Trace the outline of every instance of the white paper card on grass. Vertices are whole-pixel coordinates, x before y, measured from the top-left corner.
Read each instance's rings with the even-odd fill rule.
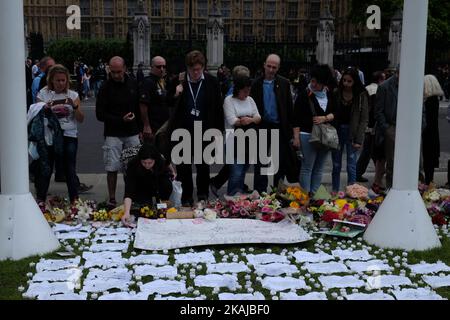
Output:
[[[298,243],[310,240],[310,236],[299,226],[289,222],[269,223],[258,220],[238,219],[218,219],[213,221],[185,219],[153,220],[139,218],[134,245],[135,248],[146,250],[165,250],[197,246],[227,244],[264,243],[278,243],[283,244],[294,243]]]

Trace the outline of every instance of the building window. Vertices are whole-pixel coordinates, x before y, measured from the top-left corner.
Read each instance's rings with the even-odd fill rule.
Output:
[[[287,28],[287,37],[286,37],[288,41],[292,42],[296,42],[297,40],[298,30],[298,26],[296,25],[289,25]]]
[[[244,41],[252,41],[254,37],[253,32],[253,25],[244,25],[243,28],[243,37]]]
[[[253,2],[251,1],[245,1],[244,4],[244,9],[243,14],[245,18],[252,18],[253,16]]]
[[[128,16],[134,16],[134,15],[137,10],[137,0],[127,0],[127,12]]]
[[[221,12],[223,17],[230,17],[231,11],[231,1],[227,0],[222,0],[221,3]]]
[[[81,26],[81,38],[84,39],[90,39],[91,37],[91,26],[89,22],[90,21],[82,21]]]
[[[161,0],[153,0],[149,3],[151,3],[151,15],[154,16],[161,16]]]
[[[205,24],[201,23],[203,24],[198,24],[197,27],[197,31],[198,35],[203,36],[207,35],[206,34],[206,24]]]
[[[104,35],[105,33],[105,38],[110,39],[110,38],[114,38],[114,23],[105,23],[104,26],[104,31],[105,29]]]
[[[288,5],[288,12],[287,14],[288,18],[294,18],[294,19],[298,17],[298,3],[296,2],[289,2]]]
[[[105,0],[104,3],[104,16],[113,16],[114,14],[114,9],[113,0]]]
[[[206,0],[198,0],[197,3],[197,16],[200,17],[207,17],[208,13],[208,1]]]
[[[160,35],[162,30],[161,24],[155,23],[151,25],[151,33],[156,35]]]
[[[184,0],[174,0],[174,14],[175,16],[180,17],[184,16]]]
[[[275,40],[275,26],[266,26],[265,31],[266,41],[270,42],[274,42]]]
[[[320,17],[321,10],[320,4],[320,0],[311,0],[310,7],[310,18],[313,19],[319,19]]]
[[[184,25],[182,24],[176,24],[175,23],[174,28],[175,26],[174,39],[180,40],[184,38]]]
[[[275,14],[276,4],[274,1],[267,1],[269,2],[265,2],[265,18],[269,19],[273,19],[275,18]]]
[[[90,0],[80,0],[80,4],[81,14],[83,16],[89,16],[90,14]]]

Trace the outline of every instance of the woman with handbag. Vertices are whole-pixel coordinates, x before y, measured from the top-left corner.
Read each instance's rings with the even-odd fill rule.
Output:
[[[342,156],[345,147],[347,154],[347,167],[348,185],[356,184],[356,165],[358,157],[358,152],[362,147],[364,140],[365,131],[367,127],[369,115],[368,108],[368,95],[366,90],[360,79],[358,73],[355,69],[349,68],[344,73],[338,87],[334,92],[335,100],[337,104],[335,125],[338,133],[340,148],[332,151],[333,168],[332,175],[332,186],[333,192],[338,192],[340,188],[340,179],[342,164]]]
[[[333,76],[328,65],[320,65],[314,67],[311,72],[311,80],[306,90],[300,94],[296,101],[294,109],[297,124],[300,128],[300,147],[303,153],[303,158],[300,173],[300,185],[304,190],[313,194],[317,191],[322,182],[322,174],[325,161],[329,153],[330,148],[312,140],[313,136],[313,128],[320,129],[320,125],[330,124],[334,120],[335,106],[334,98],[332,94],[328,89],[327,85],[333,81]]]

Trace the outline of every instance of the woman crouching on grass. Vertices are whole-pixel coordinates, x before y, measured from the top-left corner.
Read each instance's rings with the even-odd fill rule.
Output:
[[[130,212],[134,201],[135,206],[155,205],[154,200],[158,201],[165,201],[169,200],[172,190],[172,179],[174,179],[174,173],[170,170],[162,156],[153,145],[148,144],[144,144],[141,148],[138,154],[128,165],[125,178],[124,214],[121,220],[125,226],[132,227],[136,226],[131,221]]]

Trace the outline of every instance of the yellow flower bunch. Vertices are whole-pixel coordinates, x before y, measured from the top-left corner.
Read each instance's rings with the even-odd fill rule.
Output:
[[[151,209],[147,206],[140,209],[140,211],[141,215],[146,218],[154,218],[156,215],[154,211],[154,210]]]

